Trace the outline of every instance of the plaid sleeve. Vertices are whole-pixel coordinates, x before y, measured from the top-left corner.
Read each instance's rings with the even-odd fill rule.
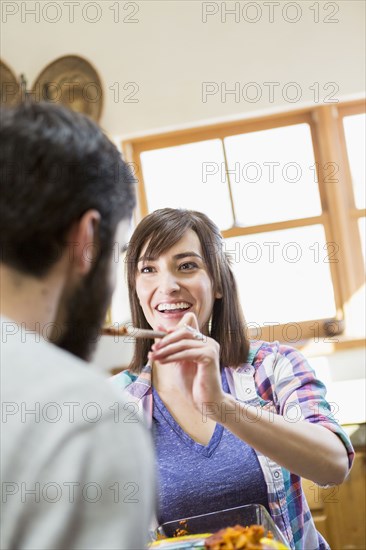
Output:
[[[118,390],[124,390],[135,381],[137,377],[133,375],[128,371],[125,370],[109,378],[108,381]]]
[[[333,413],[332,406],[326,399],[326,387],[317,377],[304,356],[294,348],[277,343],[272,347],[272,352],[265,357],[263,362],[272,361],[274,393],[276,397],[278,412],[290,422],[295,422],[299,420],[303,420],[313,423],[319,423],[336,434],[341,439],[347,450],[350,468],[354,458],[354,451],[350,439],[338,423]]]

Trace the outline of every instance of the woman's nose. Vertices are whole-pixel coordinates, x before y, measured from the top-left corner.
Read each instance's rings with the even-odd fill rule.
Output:
[[[180,286],[178,282],[176,277],[172,274],[171,273],[167,273],[163,275],[162,275],[159,281],[159,292],[163,294],[169,294],[180,289]]]

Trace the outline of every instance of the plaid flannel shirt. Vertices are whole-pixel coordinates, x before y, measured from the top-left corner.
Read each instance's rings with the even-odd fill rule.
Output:
[[[240,402],[265,408],[283,416],[290,422],[302,420],[322,425],[339,436],[347,450],[350,469],[354,458],[354,450],[348,437],[333,417],[331,406],[325,399],[326,389],[323,383],[317,379],[314,372],[303,355],[294,348],[274,342],[251,342],[249,355],[246,363],[237,368],[225,367],[225,372],[231,394]],[[267,487],[269,507],[272,518],[287,540],[292,550],[325,550],[330,548],[316,529],[302,489],[300,477],[281,467],[272,460],[255,450]],[[111,379],[117,387],[126,391],[128,400],[136,404],[150,428],[152,424],[153,402],[151,383],[151,366],[147,364],[138,377],[125,370]]]

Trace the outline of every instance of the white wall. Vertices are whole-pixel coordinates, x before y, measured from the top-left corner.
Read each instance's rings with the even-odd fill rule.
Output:
[[[302,0],[295,2],[239,2],[161,1],[150,0],[131,2],[102,0],[91,2],[6,1],[1,2],[2,24],[1,58],[18,74],[24,72],[30,85],[45,66],[58,57],[68,54],[78,54],[90,60],[98,70],[104,83],[105,107],[101,123],[111,135],[141,134],[158,128],[181,126],[209,119],[241,115],[271,107],[289,108],[298,105],[281,96],[287,83],[295,81],[302,94],[301,101],[314,102],[314,92],[308,88],[318,82],[321,102],[334,88],[322,89],[328,83],[333,81],[340,90],[334,94],[336,98],[362,93],[365,88],[365,50],[364,45],[365,3],[361,1],[313,2]],[[263,97],[257,102],[248,102],[255,90],[250,88],[237,100],[232,94],[222,101],[219,93],[202,102],[202,82],[212,82],[232,88],[238,81],[241,91],[248,82],[256,82]],[[127,82],[134,82],[138,86],[137,103],[124,103],[124,99],[134,88],[122,89]],[[269,99],[269,89],[263,82],[277,82],[272,103]],[[236,15],[226,15],[220,6],[239,9]],[[218,9],[218,13],[207,17],[207,23],[203,22],[203,11]],[[37,3],[39,11],[39,23],[29,12]],[[117,82],[121,97],[115,102],[112,88]],[[314,6],[319,8],[319,23],[315,22]],[[72,5],[74,10],[74,22],[69,22]],[[288,95],[294,94],[296,88],[288,88]],[[119,6],[119,23],[114,21]],[[289,23],[285,19],[294,20],[299,17],[299,22]],[[272,24],[270,20],[270,9],[274,10]],[[131,23],[122,20],[131,18],[138,22]],[[87,22],[98,17],[99,22]],[[326,23],[325,19],[338,21]]]

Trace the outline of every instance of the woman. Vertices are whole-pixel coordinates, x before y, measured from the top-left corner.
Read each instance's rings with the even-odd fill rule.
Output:
[[[164,330],[168,335],[154,342],[137,339],[134,357],[129,369],[113,379],[128,395],[128,401],[137,401],[153,431],[159,472],[159,523],[251,503],[265,505],[292,548],[310,550],[330,548],[316,530],[301,488],[300,475],[320,485],[339,484],[345,479],[354,457],[350,441],[331,415],[329,404],[324,399],[325,389],[301,354],[293,348],[278,343],[248,342],[236,286],[228,258],[222,251],[223,240],[217,227],[202,213],[184,210],[165,209],[156,211],[143,219],[134,232],[127,251],[128,279],[133,324],[138,327]]]

